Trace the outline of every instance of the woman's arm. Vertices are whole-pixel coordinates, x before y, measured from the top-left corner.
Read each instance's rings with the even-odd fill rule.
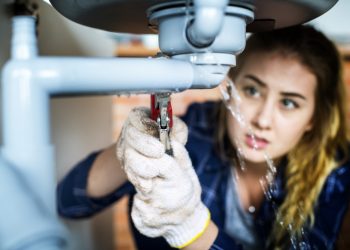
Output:
[[[191,244],[182,249],[185,250],[224,250],[228,249],[233,250],[243,250],[243,249],[242,245],[238,243],[231,237],[226,233],[223,231],[218,229],[218,228],[213,221],[211,221],[207,228],[201,236],[195,241]]]
[[[93,163],[88,175],[87,186],[87,195],[91,197],[96,198],[103,197],[109,194],[118,188],[128,180],[124,172],[121,168],[121,165],[115,155],[116,145],[114,144],[104,150],[98,155]]]
[[[110,205],[126,194],[134,193],[134,188],[130,183],[126,181],[126,177],[119,164],[114,153],[115,145],[111,145],[111,146],[101,151],[90,154],[89,156],[78,163],[72,169],[59,183],[57,187],[57,209],[59,214],[64,217],[71,218],[82,218],[92,216]]]
[[[218,234],[218,228],[211,220],[208,226],[201,236],[191,244],[183,248],[183,250],[199,250],[210,249],[210,248],[213,244]]]

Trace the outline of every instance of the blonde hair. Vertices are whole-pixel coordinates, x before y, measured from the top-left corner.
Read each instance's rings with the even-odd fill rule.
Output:
[[[284,200],[277,212],[275,222],[270,234],[269,245],[276,249],[285,248],[290,244],[290,236],[301,239],[303,227],[313,226],[314,220],[314,210],[317,205],[317,200],[328,176],[339,164],[343,160],[347,158],[347,137],[345,88],[342,79],[342,68],[339,54],[333,43],[326,38],[322,33],[309,26],[297,26],[270,32],[254,34],[248,39],[245,51],[238,57],[237,67],[232,70],[230,77],[234,78],[246,61],[247,55],[258,52],[278,52],[282,55],[295,57],[316,76],[317,82],[315,97],[315,111],[313,117],[313,129],[305,133],[301,140],[287,155],[287,166],[285,172],[285,187],[287,192]],[[237,162],[236,150],[228,138],[226,120],[228,111],[222,103],[219,113],[220,124],[216,135],[217,149],[224,153],[223,157]]]

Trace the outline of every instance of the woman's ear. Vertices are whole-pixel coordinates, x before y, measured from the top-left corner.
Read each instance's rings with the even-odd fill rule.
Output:
[[[306,126],[305,131],[306,132],[308,132],[312,130],[313,128],[313,124],[314,122],[312,118],[309,122],[310,123]]]

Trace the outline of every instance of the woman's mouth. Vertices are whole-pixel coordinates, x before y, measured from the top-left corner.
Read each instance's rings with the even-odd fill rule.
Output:
[[[247,146],[253,149],[259,150],[264,149],[268,146],[269,142],[266,140],[262,138],[260,138],[254,135],[246,135],[246,137],[245,141]]]

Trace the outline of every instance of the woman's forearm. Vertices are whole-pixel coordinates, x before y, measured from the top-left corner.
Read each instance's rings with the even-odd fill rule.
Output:
[[[99,154],[95,160],[91,169],[88,175],[87,186],[87,190],[88,196],[95,198],[102,197],[112,192],[117,188],[121,186],[127,179],[127,178],[124,172],[121,168],[121,165],[117,159],[115,153],[116,145],[114,144],[104,150]]]
[[[211,220],[208,226],[201,236],[199,238],[189,245],[181,249],[186,250],[199,250],[210,249],[210,248],[214,242],[218,234],[218,229],[214,222],[212,221]]]

